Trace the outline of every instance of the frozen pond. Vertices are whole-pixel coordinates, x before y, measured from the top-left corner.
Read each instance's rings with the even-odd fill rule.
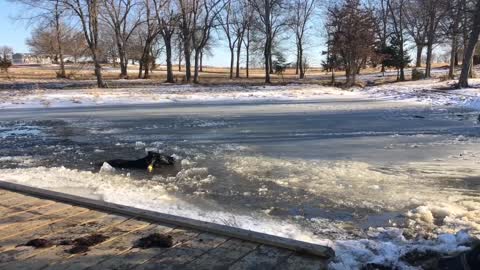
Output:
[[[336,266],[355,265],[356,261],[396,261],[403,251],[416,246],[432,246],[445,251],[461,249],[467,235],[476,235],[480,230],[480,169],[480,131],[477,121],[478,113],[460,109],[438,107],[434,108],[402,102],[393,102],[343,97],[316,100],[250,103],[210,104],[181,103],[164,105],[132,105],[83,108],[18,109],[2,110],[0,117],[0,177],[4,180],[82,195],[178,215],[186,216],[303,240],[334,245],[340,256]],[[99,174],[95,164],[112,158],[135,159],[144,156],[147,149],[174,155],[178,162],[173,169],[154,173],[121,171]],[[391,243],[399,244],[399,248],[391,247]]]

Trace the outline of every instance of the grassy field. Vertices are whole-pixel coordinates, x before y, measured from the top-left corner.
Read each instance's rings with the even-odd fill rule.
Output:
[[[62,83],[69,82],[73,84],[76,82],[85,82],[95,80],[93,65],[67,65],[66,69],[68,78],[61,80],[57,79],[58,65],[20,65],[10,68],[8,74],[4,73],[0,73],[0,84],[4,85],[21,83],[62,82]],[[210,85],[215,84],[236,84],[255,85],[264,83],[264,70],[259,68],[250,69],[249,78],[246,78],[246,73],[243,68],[240,73],[240,78],[229,79],[229,69],[217,67],[204,67],[202,72],[200,72],[200,84]],[[113,87],[127,83],[131,85],[158,84],[166,81],[166,67],[160,66],[153,71],[149,80],[138,79],[138,66],[132,65],[129,66],[129,80],[119,80],[119,68],[106,65],[103,68],[104,79],[108,81],[109,85]],[[312,68],[307,71],[305,80],[300,80],[295,73],[295,69],[288,69],[281,75],[271,74],[273,84],[296,83],[323,84],[329,84],[331,77],[331,73],[323,71],[319,68]],[[390,72],[387,76],[379,78],[365,78],[359,77],[359,85],[365,84],[366,82],[378,84],[386,83],[395,81],[395,72]],[[176,82],[180,84],[185,83],[184,66],[180,72],[177,65],[174,68],[174,74]],[[369,68],[361,71],[361,75],[375,74],[380,72],[380,68]],[[337,78],[344,76],[344,72],[340,71],[335,74]],[[444,64],[437,64],[436,67],[444,66]],[[407,73],[407,80],[410,76],[409,70]],[[91,82],[92,87],[95,84]]]

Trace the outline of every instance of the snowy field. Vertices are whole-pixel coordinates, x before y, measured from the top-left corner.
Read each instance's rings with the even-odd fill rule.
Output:
[[[348,91],[335,88],[306,85],[255,87],[225,86],[221,87],[165,86],[137,89],[0,91],[0,174],[3,180],[80,195],[162,212],[210,221],[331,246],[336,250],[337,258],[329,265],[333,269],[358,269],[370,262],[405,269],[418,269],[403,258],[412,251],[435,251],[443,254],[467,249],[473,238],[480,236],[480,168],[480,134],[478,122],[480,91],[474,88],[466,90],[440,90],[450,83],[430,80],[386,85]],[[174,168],[152,175],[142,172],[112,171],[105,167],[99,171],[95,164],[111,158],[139,158],[147,150],[155,150],[175,155],[177,162]]]

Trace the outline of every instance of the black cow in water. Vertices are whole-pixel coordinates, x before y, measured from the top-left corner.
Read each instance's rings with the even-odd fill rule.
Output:
[[[129,160],[117,159],[105,161],[110,165],[115,168],[127,169],[131,169],[148,170],[148,172],[152,172],[156,168],[163,166],[169,166],[174,165],[175,161],[173,157],[155,152],[149,151],[146,157],[140,159],[134,160]]]

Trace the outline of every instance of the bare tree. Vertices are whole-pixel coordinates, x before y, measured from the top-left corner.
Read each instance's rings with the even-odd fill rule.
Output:
[[[390,0],[378,0],[370,3],[373,9],[376,10],[376,15],[377,21],[375,30],[376,30],[377,37],[379,41],[379,50],[382,50],[387,47],[387,41],[389,34],[387,30],[389,25],[389,11],[387,2]],[[385,72],[385,67],[382,60],[381,73]],[[379,53],[379,61],[384,57]]]
[[[225,0],[226,5],[221,14],[218,18],[220,24],[223,30],[227,40],[230,53],[230,63],[229,78],[231,79],[233,78],[234,66],[235,49],[237,45],[240,41],[240,35],[238,35],[234,26],[237,19],[238,21],[237,15],[237,11],[235,7],[236,0]]]
[[[161,31],[160,26],[157,20],[155,10],[155,5],[152,1],[154,0],[143,0],[143,8],[144,12],[141,16],[144,18],[144,22],[141,26],[139,31],[140,41],[143,46],[142,50],[142,54],[139,63],[139,72],[138,77],[141,78],[142,76],[142,71],[144,71],[143,76],[144,80],[150,77],[150,70],[151,64],[154,59],[151,53],[152,51],[152,47],[156,41]]]
[[[307,30],[313,16],[316,0],[293,0],[290,6],[291,6],[292,16],[291,14],[289,25],[295,33],[295,37],[297,53],[297,65],[299,72],[299,76],[302,80],[305,76],[304,48]]]
[[[99,37],[99,20],[100,0],[61,0],[76,16],[80,22],[82,29],[94,63],[94,68],[97,81],[97,86],[101,88],[105,88],[107,86],[103,80],[102,72],[102,68],[100,64],[99,53],[99,46],[100,42]]]
[[[134,31],[140,25],[140,18],[138,14],[134,14],[135,8],[138,4],[137,1],[129,0],[102,0],[104,7],[102,14],[102,16],[107,24],[112,30],[114,35],[115,43],[120,63],[120,78],[128,78],[128,64],[127,45]]]
[[[246,54],[245,65],[246,77],[249,78],[250,56],[250,50],[252,41],[252,37],[254,30],[255,32],[254,25],[254,14],[252,5],[251,5],[249,0],[247,0],[245,4],[245,10],[244,17],[245,29],[242,40],[243,43],[245,48],[245,56]],[[239,77],[239,57],[237,54],[237,77]]]
[[[200,56],[203,49],[207,44],[211,36],[211,31],[214,26],[214,23],[221,9],[222,0],[178,0],[180,11],[180,32],[183,46],[185,65],[185,78],[187,82],[191,82],[191,66],[192,52],[194,52],[194,82],[198,84],[199,60]]]
[[[249,17],[247,13],[247,6],[248,2],[244,0],[225,0],[225,7],[218,18],[220,24],[226,36],[230,53],[230,79],[234,78],[233,77],[235,60],[235,52],[236,54],[236,73],[235,77],[239,78],[240,60],[240,56],[242,44],[243,37],[245,33]]]
[[[272,63],[272,51],[274,39],[280,28],[285,22],[281,17],[284,9],[284,0],[249,0],[251,5],[258,15],[259,20],[261,25],[262,25],[261,29],[263,33],[265,38],[264,43],[264,50],[263,54],[264,58],[265,78],[265,83],[271,83],[271,79],[270,74],[273,70]]]
[[[422,63],[422,57],[423,51],[426,45],[428,22],[427,16],[424,9],[419,0],[406,0],[404,18],[405,16],[405,26],[406,32],[414,42],[416,47],[416,67],[421,67]]]
[[[405,43],[404,36],[404,16],[405,0],[387,0],[388,9],[391,15],[392,26],[393,30],[393,34],[396,42],[399,46],[400,59],[405,59],[405,51],[404,47]],[[399,69],[400,74],[398,79],[401,81],[405,81],[404,65],[400,65],[400,71]]]
[[[433,51],[433,46],[438,40],[438,33],[440,21],[444,19],[449,9],[450,0],[420,0],[422,3],[422,5],[427,14],[428,24],[426,35],[427,39],[426,48],[427,46],[427,53],[425,74],[425,78],[431,78],[432,61]]]
[[[450,22],[447,27],[446,32],[451,38],[451,43],[450,60],[448,77],[451,79],[454,79],[455,71],[455,61],[458,50],[459,42],[460,29],[460,25],[462,17],[462,13],[463,11],[462,6],[460,2],[462,0],[452,0],[453,2],[452,7],[449,11]]]
[[[68,26],[64,23],[65,12],[65,8],[63,4],[63,0],[11,0],[14,2],[22,4],[34,12],[34,16],[18,17],[21,19],[26,19],[37,24],[38,30],[42,28],[48,28],[52,29],[51,43],[55,52],[55,61],[59,63],[60,71],[56,73],[58,77],[65,78],[66,76],[64,58],[64,39],[67,31],[63,29]]]
[[[173,71],[172,56],[172,39],[175,33],[176,29],[178,25],[179,17],[178,9],[174,1],[166,0],[153,0],[155,8],[156,17],[160,30],[160,34],[162,37],[164,42],[166,54],[167,78],[166,82],[173,83],[174,81]]]
[[[8,73],[8,69],[12,66],[12,58],[13,50],[11,47],[7,46],[0,46],[0,70],[1,72],[5,72],[7,75],[7,77],[9,77]]]

